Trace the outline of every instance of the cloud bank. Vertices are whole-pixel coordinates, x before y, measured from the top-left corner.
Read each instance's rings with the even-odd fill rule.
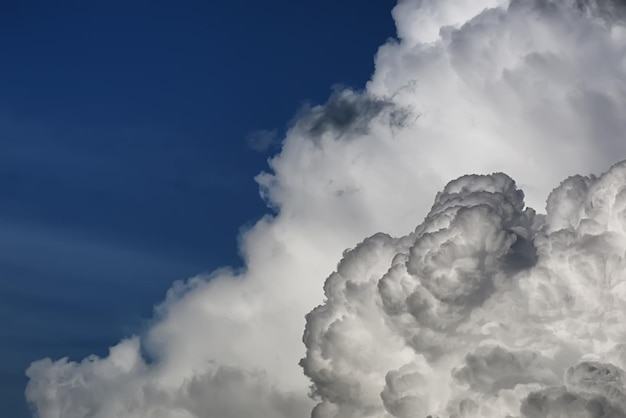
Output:
[[[46,359],[31,364],[26,395],[38,418],[257,417],[491,417],[624,416],[624,274],[626,181],[623,163],[599,177],[571,175],[601,172],[626,155],[626,117],[626,28],[620,3],[565,0],[400,0],[393,11],[398,36],[378,49],[373,77],[362,91],[337,90],[325,105],[311,107],[300,115],[285,136],[280,153],[270,160],[270,170],[257,176],[262,196],[273,210],[242,235],[240,243],[245,269],[224,269],[175,284],[156,310],[153,326],[143,335],[119,342],[105,358],[90,357],[78,362]],[[343,252],[371,235],[351,251]]]

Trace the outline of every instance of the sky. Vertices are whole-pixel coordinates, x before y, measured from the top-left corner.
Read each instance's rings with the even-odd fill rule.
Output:
[[[39,194],[58,218],[43,225],[23,216],[38,212],[19,209],[6,229],[12,237],[6,265],[15,269],[36,266],[46,273],[65,271],[52,263],[66,253],[71,267],[93,270],[84,295],[76,293],[74,306],[64,301],[69,289],[57,280],[38,287],[57,299],[42,305],[67,309],[58,329],[43,324],[31,338],[76,336],[61,347],[50,347],[22,368],[27,377],[25,398],[38,418],[85,418],[310,417],[314,418],[395,417],[499,418],[626,417],[626,142],[626,10],[621,2],[604,0],[401,0],[366,12],[371,5],[347,5],[345,18],[331,8],[328,12],[347,36],[331,35],[311,11],[278,4],[250,17],[266,26],[270,18],[284,12],[285,20],[272,26],[308,33],[293,43],[293,55],[274,43],[270,49],[293,65],[304,65],[322,86],[302,81],[314,93],[300,95],[276,124],[263,121],[241,130],[243,116],[257,97],[261,108],[276,111],[260,91],[270,83],[256,64],[269,54],[254,48],[255,33],[241,38],[255,52],[212,56],[211,63],[226,70],[216,81],[216,109],[228,108],[235,89],[223,90],[223,77],[233,75],[242,93],[234,102],[242,107],[220,119],[229,135],[241,128],[238,149],[244,158],[229,161],[224,153],[200,160],[194,148],[166,148],[181,143],[166,136],[151,147],[122,147],[108,137],[107,147],[70,142],[65,153],[39,153],[38,167],[74,163],[68,208],[54,208],[58,194]],[[164,220],[178,217],[196,234],[200,229],[190,221],[196,211],[219,225],[206,231],[217,249],[214,264],[173,276],[174,263],[193,259],[194,245],[180,246],[181,227],[166,228]],[[146,275],[153,271],[169,276],[142,312],[130,289],[143,282],[137,268],[126,270],[128,280],[109,272],[112,265],[134,265]],[[102,339],[105,334],[87,318],[99,306],[119,314],[118,332],[95,346],[81,346],[80,339]],[[351,20],[362,13],[386,21],[368,49]],[[208,201],[209,184],[223,178],[246,199]],[[136,212],[109,196],[94,172],[119,183],[120,195],[146,206]],[[161,9],[162,16],[194,34],[196,10],[180,21],[176,11]],[[117,231],[144,231],[147,235],[122,242],[106,217],[127,215]],[[215,37],[224,45],[245,27],[219,18],[222,27]],[[143,75],[158,63],[134,53],[115,61],[120,69],[137,57]],[[177,101],[166,115],[194,115],[200,107],[189,92],[187,113]],[[349,67],[345,71],[319,41],[326,36]],[[138,97],[154,106],[156,91],[168,91],[164,86],[136,91]],[[27,163],[41,147],[16,147],[14,153]],[[28,328],[16,323],[6,339],[10,348]],[[48,263],[30,263],[31,245]],[[242,82],[235,68],[245,68],[255,75]],[[64,218],[78,223],[61,236]],[[99,82],[105,96],[118,85]],[[85,238],[90,231],[102,231],[100,240]],[[115,72],[110,60],[101,61],[108,74]],[[107,274],[98,292],[96,274]],[[286,76],[278,69],[270,72],[281,81]],[[231,12],[240,17],[246,9],[237,6]],[[120,308],[127,297],[130,315]],[[231,217],[235,226],[222,232]],[[181,86],[191,79],[181,73]],[[304,21],[317,29],[306,32]],[[315,58],[312,45],[322,48]],[[55,179],[48,171],[40,179]],[[152,169],[154,183],[145,179]]]
[[[361,87],[373,72],[373,55],[377,47],[395,32],[388,2],[378,1],[365,5],[357,1],[333,2],[195,2],[114,1],[10,2],[0,4],[0,78],[0,185],[0,277],[0,409],[3,416],[19,418],[29,416],[23,393],[27,382],[24,371],[32,361],[44,357],[81,359],[93,353],[102,355],[120,339],[141,331],[173,282],[225,265],[241,265],[237,241],[240,230],[248,227],[267,210],[253,177],[267,167],[267,158],[280,149],[280,136],[303,105],[325,102],[334,84]]]

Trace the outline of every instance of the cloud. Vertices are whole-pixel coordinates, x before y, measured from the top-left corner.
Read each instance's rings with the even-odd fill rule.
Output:
[[[453,376],[458,382],[468,385],[472,391],[489,395],[497,395],[500,391],[513,389],[518,385],[537,383],[544,385],[556,385],[560,379],[548,368],[549,360],[537,353],[526,350],[511,352],[500,346],[479,346],[474,353],[467,354],[463,366],[453,371]]]
[[[571,393],[563,389],[551,389],[531,394],[525,401],[522,407],[523,416],[530,418],[574,417],[605,418],[620,418],[626,416],[626,413],[620,408],[612,404],[604,397],[585,394]]]
[[[605,19],[608,23],[617,20],[622,22],[626,14],[626,4],[620,0],[578,0],[577,5],[583,10]]]
[[[324,135],[330,134],[336,138],[352,138],[368,134],[372,123],[377,119],[387,124],[390,129],[398,129],[407,125],[413,113],[409,107],[400,107],[390,99],[374,96],[366,92],[359,93],[349,89],[342,89],[336,88],[333,94],[323,106],[306,106],[300,110],[297,120],[297,124],[311,139],[317,139]]]
[[[375,72],[363,91],[337,90],[325,105],[309,109],[287,131],[280,151],[257,178],[263,199],[273,208],[239,239],[245,268],[236,271],[227,268],[176,283],[156,310],[153,326],[142,336],[119,342],[106,357],[81,360],[41,360],[30,365],[27,398],[40,418],[124,417],[308,417],[336,417],[399,416],[483,417],[528,414],[556,415],[569,398],[583,410],[617,413],[621,407],[609,386],[588,396],[577,385],[546,389],[578,363],[594,361],[625,369],[623,350],[613,346],[623,334],[624,291],[624,168],[620,164],[599,178],[585,174],[597,173],[626,156],[626,119],[621,116],[626,104],[626,25],[591,8],[583,10],[575,1],[493,0],[400,0],[393,12],[399,36],[378,49]],[[308,398],[310,382],[315,399]]]
[[[262,129],[253,132],[249,134],[246,140],[248,146],[252,149],[259,152],[264,152],[275,146],[280,143],[279,142],[278,134],[277,130],[270,130]]]
[[[106,359],[89,358],[76,365],[64,360],[53,363],[48,359],[34,363],[27,372],[32,381],[27,390],[27,396],[42,399],[56,398],[62,402],[51,402],[38,405],[48,416],[76,417],[81,416],[108,417],[129,416],[179,418],[214,416],[220,418],[248,416],[254,410],[261,416],[286,417],[297,416],[308,404],[306,397],[295,394],[287,394],[276,392],[263,375],[234,368],[215,366],[211,371],[200,373],[176,387],[165,387],[153,381],[154,374],[140,357],[138,339],[134,338],[122,342],[112,350]],[[50,393],[50,388],[56,392]]]
[[[371,416],[513,417],[615,417],[626,417],[626,390],[623,336],[626,331],[624,316],[626,305],[626,160],[599,177],[569,178],[551,193],[547,216],[536,216],[532,209],[524,208],[523,196],[510,178],[502,174],[462,177],[448,184],[438,196],[430,213],[414,232],[398,239],[379,234],[371,237],[346,254],[324,286],[326,301],[308,315],[304,340],[308,352],[300,364],[314,384],[312,393],[318,401],[313,418]],[[536,249],[536,257],[512,269],[508,260],[517,258],[515,240],[526,239]],[[580,217],[574,221],[561,207],[575,208]],[[561,220],[555,229],[551,223],[557,221],[560,214],[566,214],[567,226]],[[576,187],[579,193],[563,193]]]

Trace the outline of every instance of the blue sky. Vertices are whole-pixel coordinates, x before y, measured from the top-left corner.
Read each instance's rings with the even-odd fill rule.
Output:
[[[0,297],[0,409],[9,417],[28,417],[23,398],[25,368],[33,360],[47,356],[80,359],[92,353],[102,354],[123,336],[139,331],[153,308],[173,281],[224,265],[238,265],[237,232],[266,211],[253,179],[276,149],[260,152],[250,149],[245,139],[257,130],[277,130],[279,136],[303,102],[324,103],[333,84],[362,87],[373,70],[373,57],[377,47],[394,34],[390,1],[322,0],[299,2],[276,1],[204,2],[119,1],[3,2],[0,6],[0,79]]]

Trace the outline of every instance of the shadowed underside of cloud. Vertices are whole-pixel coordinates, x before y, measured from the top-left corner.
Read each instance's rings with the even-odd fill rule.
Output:
[[[383,45],[376,55],[376,70],[363,92],[337,90],[325,105],[306,110],[285,135],[280,153],[270,160],[270,171],[257,177],[262,197],[275,209],[240,237],[244,270],[224,269],[175,284],[156,310],[154,324],[144,335],[119,342],[105,358],[90,357],[79,362],[46,359],[31,364],[26,396],[40,418],[179,417],[307,417],[367,417],[491,417],[624,416],[624,318],[625,181],[623,163],[600,177],[569,175],[602,171],[626,155],[626,117],[626,28],[619,14],[605,12],[619,3],[532,0],[403,0],[393,10],[399,37]],[[548,195],[546,214],[537,214],[524,204],[541,210]],[[371,234],[354,250],[343,252]],[[464,174],[506,172],[485,176]]]

